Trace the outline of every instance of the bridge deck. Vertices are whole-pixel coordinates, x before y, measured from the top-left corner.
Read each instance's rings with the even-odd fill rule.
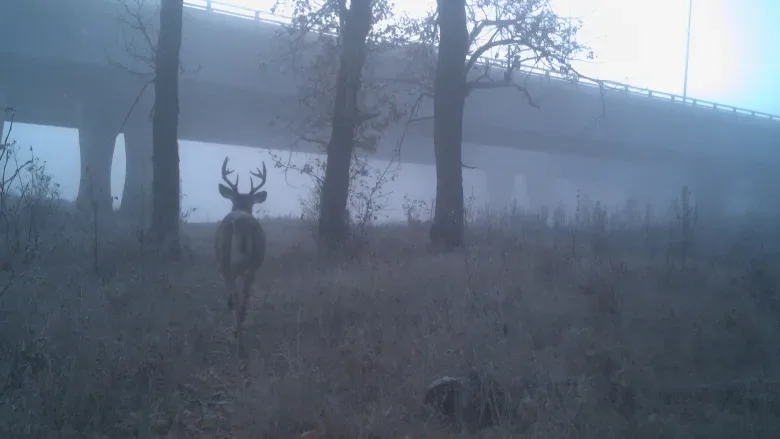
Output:
[[[724,163],[742,162],[751,166],[780,161],[778,116],[630,86],[607,81],[594,84],[586,80],[572,81],[553,72],[529,69],[521,80],[541,109],[530,107],[521,95],[510,90],[481,90],[470,95],[464,118],[465,142],[594,157],[619,157],[637,160],[674,160],[698,163],[704,158]],[[306,115],[298,101],[299,86],[308,79],[294,75],[283,65],[287,47],[276,31],[286,18],[210,0],[186,0],[182,62],[185,68],[181,88],[181,131],[182,139],[274,148],[287,147],[294,136],[286,126]],[[127,53],[127,43],[143,50],[142,35],[122,26],[123,10],[114,2],[103,0],[64,2],[60,0],[14,0],[0,3],[0,62],[8,67],[0,70],[0,84],[8,85],[7,102],[17,108],[20,120],[47,125],[77,126],[81,101],[89,91],[100,87],[121,105],[128,105],[145,79],[127,74],[117,63],[137,72],[150,73],[149,67]],[[415,125],[412,132],[420,146],[405,154],[405,160],[429,163],[432,157],[430,121]],[[403,53],[378,59],[377,69],[389,77],[397,77],[420,61]],[[399,96],[409,86],[398,85]],[[431,112],[431,105],[425,105],[422,112]],[[307,56],[317,56],[315,48]]]
[[[769,113],[734,106],[696,98],[685,97],[676,94],[634,86],[624,83],[607,80],[594,81],[588,78],[575,78],[578,84],[598,88],[603,87],[653,99],[659,99],[675,103],[692,105],[698,107],[738,114],[746,115],[780,122],[780,116]],[[278,25],[291,24],[291,17],[262,10],[216,0],[184,0],[185,7],[248,20]],[[526,74],[570,81],[571,78],[554,71],[533,66],[522,66],[519,70]],[[483,56],[481,64],[500,65],[502,61]]]

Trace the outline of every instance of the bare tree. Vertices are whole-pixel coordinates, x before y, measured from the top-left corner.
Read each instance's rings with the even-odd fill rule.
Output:
[[[349,186],[349,171],[354,143],[354,134],[358,121],[358,94],[361,86],[362,70],[365,61],[366,39],[373,24],[372,0],[353,0],[348,8],[345,0],[339,0],[340,37],[342,46],[337,84],[331,135],[327,150],[328,157],[321,197],[318,237],[321,244],[331,250],[344,244],[348,236],[348,225],[345,218]]]
[[[321,145],[327,153],[324,176],[321,181],[319,209],[318,240],[323,250],[331,250],[342,246],[348,238],[349,232],[347,208],[353,174],[362,175],[367,170],[366,160],[355,157],[356,148],[369,153],[377,149],[382,130],[408,112],[403,100],[396,99],[398,92],[415,93],[415,85],[411,84],[399,88],[399,84],[382,77],[379,73],[387,64],[387,52],[398,48],[398,42],[407,37],[400,26],[391,24],[392,11],[387,0],[329,0],[319,3],[314,0],[278,1],[276,8],[291,4],[293,20],[282,35],[284,41],[289,44],[291,74],[299,76],[301,112],[305,117],[290,126],[298,135],[298,141]]]
[[[179,56],[182,42],[183,0],[162,0],[160,11],[160,23],[155,61],[155,76],[154,80],[155,92],[153,119],[153,202],[151,232],[163,249],[178,257],[180,253],[179,231],[180,201],[180,189],[178,135],[179,97]]]
[[[527,64],[541,65],[566,74],[579,75],[570,67],[573,57],[581,53],[592,55],[585,46],[577,42],[576,35],[581,23],[556,15],[548,0],[438,0],[436,15],[427,21],[430,28],[424,33],[431,45],[438,43],[438,56],[434,86],[434,143],[437,177],[435,216],[430,235],[432,241],[449,249],[462,246],[464,223],[464,207],[462,177],[462,140],[463,116],[466,98],[473,90],[500,87],[515,88],[530,105],[535,105],[529,91],[513,79],[513,73]],[[502,60],[500,64],[505,70],[502,82],[492,82],[487,74],[489,66],[484,67],[477,65],[488,54]],[[468,76],[483,67],[482,74]]]

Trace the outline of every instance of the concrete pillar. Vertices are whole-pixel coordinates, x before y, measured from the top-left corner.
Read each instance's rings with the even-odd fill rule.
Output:
[[[112,210],[111,183],[111,168],[116,138],[123,118],[118,115],[120,111],[117,104],[111,102],[110,96],[103,96],[99,98],[88,99],[84,102],[79,129],[79,139],[81,166],[81,175],[78,194],[76,202],[82,208],[91,210],[95,205],[101,213]]]
[[[524,175],[526,194],[528,200],[529,208],[533,211],[537,211],[546,205],[550,210],[554,210],[559,201],[553,197],[555,193],[553,186],[555,179],[545,175],[540,172],[526,172]]]
[[[748,199],[747,207],[749,211],[764,214],[775,215],[780,212],[780,178],[775,177],[776,174],[772,174],[765,171],[763,172],[757,172],[746,178],[745,185],[746,193],[744,194]]]
[[[717,216],[723,213],[724,204],[727,200],[727,192],[729,189],[729,183],[726,176],[709,173],[705,174],[701,173],[693,178],[689,188],[699,216],[704,219],[713,216]],[[682,197],[681,191],[678,191],[678,198]]]
[[[139,217],[143,214],[145,224],[151,217],[151,196],[153,168],[152,155],[152,147],[153,141],[152,124],[148,117],[149,112],[143,111],[129,120],[124,130],[126,162],[126,171],[120,211],[130,217]]]
[[[497,166],[496,169],[491,169],[485,170],[487,191],[489,204],[489,208],[494,211],[500,212],[510,207],[514,197],[515,179],[515,171],[511,169],[501,169]]]

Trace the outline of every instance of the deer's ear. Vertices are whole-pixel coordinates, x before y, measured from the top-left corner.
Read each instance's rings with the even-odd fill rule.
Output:
[[[253,195],[253,203],[258,204],[265,202],[267,198],[267,192],[265,191],[261,191]]]
[[[232,200],[234,194],[233,193],[232,189],[231,189],[224,185],[220,183],[219,186],[219,192],[222,197]]]

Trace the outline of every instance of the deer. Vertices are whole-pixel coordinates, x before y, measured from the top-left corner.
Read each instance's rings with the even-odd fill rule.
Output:
[[[265,202],[267,195],[267,191],[259,191],[266,183],[266,167],[264,161],[261,168],[250,172],[250,191],[244,194],[240,193],[238,187],[238,174],[233,183],[228,178],[234,171],[227,168],[229,158],[225,157],[221,170],[222,178],[227,185],[219,183],[219,194],[232,202],[232,209],[217,226],[215,241],[215,253],[220,273],[226,284],[228,296],[227,301],[228,308],[235,313],[235,324],[234,335],[238,345],[239,353],[243,355],[242,327],[246,314],[246,310],[250,295],[250,291],[258,270],[264,262],[266,250],[266,234],[260,223],[252,214],[253,206]],[[243,283],[240,297],[236,282],[238,277],[242,277]],[[259,178],[260,182],[256,187],[251,176]]]

